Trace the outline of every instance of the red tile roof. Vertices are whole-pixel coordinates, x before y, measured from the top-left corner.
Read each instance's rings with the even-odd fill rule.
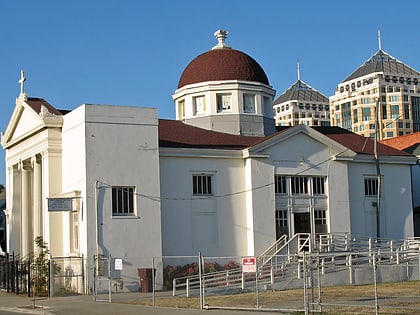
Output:
[[[61,111],[57,109],[46,101],[45,99],[40,98],[28,97],[26,102],[35,112],[39,114],[41,111],[42,105],[46,107],[50,113],[52,113],[56,115],[62,115],[68,112],[69,111]]]
[[[380,142],[384,144],[400,150],[405,150],[415,145],[420,144],[420,132],[410,134],[396,137],[382,140]]]
[[[328,137],[348,148],[353,151],[359,154],[363,154],[374,155],[374,140],[370,138],[363,137],[363,136],[352,133],[346,134],[327,134]],[[377,150],[379,155],[409,156],[411,155],[405,152],[380,143],[377,143]]]
[[[265,139],[264,137],[255,137],[234,135],[218,132],[208,130],[196,127],[186,124],[181,121],[160,119],[159,122],[159,142],[162,147],[205,148],[243,149],[251,146]]]
[[[265,141],[292,127],[284,128],[272,135],[264,137],[255,137],[234,135],[212,131],[188,125],[180,121],[172,120],[167,120],[159,119],[159,142],[161,147],[194,148],[207,148],[244,149]],[[365,154],[374,155],[374,140],[353,133],[338,127],[315,127],[314,129],[351,150],[359,154]],[[393,148],[380,143],[378,143],[378,153],[381,155],[410,156],[410,154]]]

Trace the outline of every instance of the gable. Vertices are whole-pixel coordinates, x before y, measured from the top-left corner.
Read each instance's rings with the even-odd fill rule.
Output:
[[[1,139],[3,148],[6,149],[24,139],[32,136],[42,129],[49,126],[53,127],[62,126],[62,117],[59,111],[58,111],[44,100],[35,98],[27,98],[22,96],[17,99],[15,108],[9,121],[9,123],[4,134]]]
[[[14,143],[22,139],[31,135],[38,129],[42,126],[42,120],[36,112],[22,100],[18,100],[6,130],[2,138],[2,144],[5,149]]]
[[[304,125],[301,125],[288,129],[256,145],[247,149],[244,155],[257,155],[267,153],[273,149],[269,148],[276,146],[280,143],[284,143],[285,151],[289,150],[293,147],[293,152],[299,152],[303,154],[308,153],[307,149],[311,148],[312,149],[324,147],[328,149],[333,155],[337,155],[353,157],[356,153],[343,145],[326,136],[310,127]],[[282,153],[288,155],[286,151]]]

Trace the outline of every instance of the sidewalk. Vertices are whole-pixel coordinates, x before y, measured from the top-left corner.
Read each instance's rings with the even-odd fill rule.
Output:
[[[90,295],[49,298],[38,298],[35,304],[37,308],[33,309],[33,300],[26,296],[0,291],[0,311],[10,311],[23,314],[41,314],[50,315],[54,314],[61,315],[71,315],[75,314],[84,315],[98,314],[103,315],[111,314],[142,315],[150,314],[155,315],[165,315],[169,313],[175,315],[196,315],[200,314],[219,315],[236,315],[257,314],[263,312],[249,312],[237,310],[209,310],[187,309],[156,307],[138,305],[134,305],[118,303],[100,302],[95,302]]]

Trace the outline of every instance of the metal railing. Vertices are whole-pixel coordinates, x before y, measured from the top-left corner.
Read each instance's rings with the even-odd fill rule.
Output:
[[[252,283],[258,274],[258,280],[260,284],[274,285],[278,282],[284,282],[288,277],[300,279],[302,270],[302,253],[314,254],[320,261],[320,267],[323,274],[334,273],[344,271],[349,273],[350,285],[352,281],[352,275],[355,268],[372,265],[372,258],[375,253],[379,263],[400,265],[412,259],[415,261],[420,259],[419,249],[420,239],[396,240],[390,240],[361,237],[352,237],[346,233],[336,234],[327,234],[319,235],[316,241],[316,247],[312,247],[310,234],[300,233],[289,239],[284,236],[274,243],[256,259],[257,265],[257,273],[253,275],[244,273],[239,268],[203,274],[201,281],[208,292],[212,291],[216,292],[222,290],[243,290],[247,288],[247,282]],[[200,275],[173,278],[173,295],[184,294],[188,297],[197,293],[200,286]],[[285,283],[290,283],[293,279],[288,279]]]

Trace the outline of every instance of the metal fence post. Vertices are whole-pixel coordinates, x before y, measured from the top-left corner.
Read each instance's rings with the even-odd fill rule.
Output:
[[[374,284],[375,304],[375,314],[378,315],[379,313],[378,297],[377,286],[377,271],[376,256],[374,252],[372,257],[373,261],[373,268],[374,278],[373,276]]]
[[[30,269],[31,263],[29,260],[27,263],[26,269],[27,267],[27,291],[28,297],[31,297],[31,274]]]
[[[308,299],[307,280],[307,273],[306,258],[306,254],[304,251],[303,256],[303,281],[304,291],[304,307],[305,315],[308,315],[309,311],[308,306]]]
[[[152,305],[155,306],[155,264],[154,255],[152,258]]]

